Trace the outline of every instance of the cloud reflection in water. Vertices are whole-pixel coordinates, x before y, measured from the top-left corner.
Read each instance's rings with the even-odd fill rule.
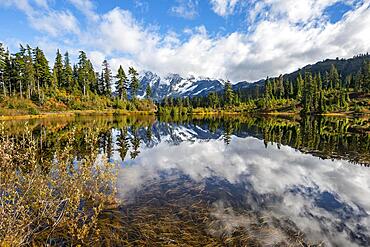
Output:
[[[330,245],[353,246],[370,244],[370,219],[368,215],[370,211],[370,169],[365,167],[351,165],[345,161],[337,160],[333,161],[320,159],[309,154],[304,154],[287,146],[283,146],[279,149],[275,146],[264,147],[263,141],[252,137],[240,138],[233,136],[230,145],[225,145],[222,140],[216,140],[189,142],[182,142],[177,145],[172,145],[167,142],[162,142],[151,148],[141,148],[141,153],[135,160],[125,161],[125,166],[121,169],[119,181],[119,193],[128,204],[134,194],[146,184],[163,179],[165,174],[177,174],[179,180],[184,175],[190,178],[195,183],[202,183],[209,179],[213,181],[225,181],[235,188],[235,194],[243,194],[243,203],[253,211],[278,217],[287,217],[294,222],[301,231],[305,232],[309,239],[315,241],[323,240]],[[229,205],[221,197],[217,202],[213,203],[214,211],[213,215],[232,227],[240,226],[244,222],[239,217],[232,217],[233,212],[229,210],[220,210],[221,205]]]

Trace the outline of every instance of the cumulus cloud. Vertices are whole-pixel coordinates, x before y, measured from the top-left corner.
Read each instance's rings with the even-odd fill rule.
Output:
[[[300,1],[270,0],[252,1],[247,4],[234,0],[211,0],[212,9],[223,16],[230,15],[234,12],[238,4],[247,15],[248,23],[244,30],[239,30],[223,35],[210,33],[206,26],[188,27],[184,31],[174,30],[164,31],[160,28],[137,20],[130,11],[118,7],[101,14],[96,12],[94,4],[89,0],[68,0],[94,23],[79,30],[78,22],[69,10],[46,10],[36,13],[30,0],[4,0],[0,4],[10,6],[15,6],[26,13],[33,27],[55,37],[64,33],[74,33],[75,45],[90,52],[101,53],[113,63],[122,61],[126,64],[135,64],[141,70],[151,70],[163,76],[169,73],[178,73],[185,76],[189,74],[217,78],[230,79],[233,83],[243,80],[254,81],[270,76],[291,72],[307,64],[328,58],[339,57],[348,57],[370,51],[370,44],[367,37],[370,32],[370,17],[369,0],[360,1],[342,0],[304,0]],[[348,4],[352,8],[336,23],[330,22],[325,10],[336,3]],[[185,13],[198,5],[197,1],[180,0],[171,10]],[[114,70],[119,67],[111,66]]]
[[[282,73],[290,72],[309,63],[332,57],[348,57],[368,51],[370,47],[366,34],[370,32],[370,17],[369,2],[366,2],[350,11],[343,16],[342,20],[336,23],[330,23],[323,13],[324,9],[335,2],[327,0],[322,2],[315,7],[310,9],[306,15],[297,15],[292,13],[284,1],[265,2],[263,7],[254,6],[250,11],[260,11],[259,15],[266,16],[253,22],[253,29],[249,32],[234,32],[224,36],[213,36],[208,33],[206,27],[202,26],[185,30],[189,37],[183,41],[173,32],[162,34],[137,22],[129,11],[118,8],[114,9],[102,16],[96,36],[89,39],[97,41],[96,47],[111,53],[114,58],[114,52],[129,54],[124,59],[130,59],[142,69],[152,70],[162,75],[173,72],[186,76],[190,74],[230,79],[234,82],[245,80],[253,81],[270,76],[276,76]],[[310,0],[310,3],[297,4],[296,9],[298,13],[312,4],[316,0]],[[267,5],[270,10],[266,12]]]
[[[170,12],[175,15],[187,19],[193,19],[198,16],[198,0],[176,0],[176,5],[175,5],[170,8]]]

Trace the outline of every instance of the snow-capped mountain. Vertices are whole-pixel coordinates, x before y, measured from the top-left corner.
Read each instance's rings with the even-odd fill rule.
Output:
[[[212,92],[219,92],[223,90],[226,81],[222,79],[214,79],[207,77],[198,77],[190,76],[185,78],[180,76],[179,74],[169,74],[162,78],[158,75],[150,71],[145,71],[140,74],[139,78],[140,82],[140,88],[138,92],[139,97],[142,98],[145,96],[146,90],[148,83],[151,87],[152,91],[152,98],[158,102],[166,97],[184,97],[205,96]],[[262,88],[264,80],[262,80],[252,83],[246,81],[242,81],[232,85],[233,91],[253,89],[258,85]]]
[[[148,84],[152,87],[152,96],[154,100],[161,100],[166,97],[183,97],[204,96],[208,94],[213,91],[218,91],[223,89],[225,81],[221,79],[213,79],[205,77],[197,77],[191,76],[184,78],[177,74],[169,74],[162,78],[156,74],[149,71],[142,72],[139,77],[140,81],[140,88],[138,93],[140,97],[144,97],[146,89]]]

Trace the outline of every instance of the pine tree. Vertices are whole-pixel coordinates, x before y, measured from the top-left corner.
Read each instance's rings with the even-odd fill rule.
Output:
[[[24,74],[25,85],[27,85],[27,95],[28,99],[30,99],[32,94],[34,93],[36,80],[35,77],[35,73],[33,61],[32,56],[32,48],[28,45],[27,44],[25,55],[24,53],[25,72],[24,70],[25,76]]]
[[[50,69],[48,63],[48,61],[45,56],[43,52],[40,48],[36,47],[33,52],[33,56],[35,69],[35,74],[36,80],[38,84],[38,90],[40,95],[40,87],[47,88],[51,85],[51,76]]]
[[[149,83],[148,84],[146,88],[146,97],[147,99],[151,99],[152,95],[152,90]]]
[[[273,95],[272,97],[272,86],[271,81],[267,76],[267,79],[265,81],[264,92],[264,96],[266,100],[268,100],[272,99]]]
[[[6,95],[6,84],[5,79],[6,61],[6,56],[5,48],[4,48],[2,43],[0,43],[0,85],[2,89],[2,93],[5,97]]]
[[[105,88],[104,75],[102,71],[99,76],[99,74],[98,73],[97,86],[97,91],[99,95],[105,95]]]
[[[285,92],[284,90],[283,77],[281,74],[277,80],[276,79],[276,84],[277,90],[276,88],[277,98],[281,99],[284,98]]]
[[[288,83],[289,84],[288,87],[289,88],[288,92],[289,98],[294,98],[294,88],[293,83],[290,79]]]
[[[78,65],[78,71],[77,69],[78,77],[78,83],[80,87],[83,91],[83,95],[86,96],[88,88],[88,82],[87,77],[88,79],[88,73],[87,58],[86,54],[84,51],[80,51]]]
[[[74,87],[73,82],[73,71],[70,63],[69,54],[67,51],[64,55],[62,79],[61,80],[61,86],[66,89],[72,91],[73,87]]]
[[[57,88],[62,86],[63,84],[63,65],[62,56],[59,50],[58,48],[55,61],[53,70],[53,74],[55,78],[54,86],[57,87]]]
[[[296,97],[297,99],[301,99],[303,92],[304,81],[302,77],[301,73],[299,73],[297,78],[296,85],[297,90],[296,93]]]
[[[303,93],[302,97],[303,113],[307,113],[306,114],[311,112],[312,100],[312,83],[313,85],[312,75],[310,72],[306,72],[305,75]]]
[[[234,93],[232,89],[232,85],[231,85],[230,81],[227,81],[224,86],[224,93],[225,101],[225,105],[229,105],[233,104],[234,100]]]
[[[71,91],[76,92],[80,89],[79,78],[79,74],[78,70],[79,72],[78,65],[76,64],[73,65],[72,78],[73,82],[72,84]]]
[[[128,79],[121,65],[118,70],[118,72],[116,76],[117,79],[116,84],[116,92],[118,96],[121,100],[127,99],[128,80]]]
[[[329,74],[329,78],[330,88],[332,88],[339,89],[340,85],[340,79],[339,74],[334,64],[332,64],[331,67]]]
[[[25,67],[24,58],[25,50],[23,46],[21,44],[20,48],[20,52],[14,54],[12,65],[13,63],[13,70],[12,77],[15,82],[15,84],[16,88],[12,88],[14,89],[14,96],[16,91],[18,92],[21,98],[23,98],[23,88],[24,84],[23,83],[25,80],[24,75]]]
[[[140,85],[139,82],[138,78],[137,78],[139,74],[137,72],[133,67],[130,67],[129,70],[129,74],[131,77],[131,82],[130,84],[131,96],[134,100],[135,99]]]
[[[109,65],[107,60],[104,60],[102,65],[103,69],[103,72],[102,72],[104,80],[105,92],[106,96],[111,96],[112,91],[111,93],[112,87],[111,89],[112,83],[112,73]]]
[[[93,91],[95,93],[97,92],[96,87],[96,83],[97,79],[96,77],[96,73],[90,60],[88,58],[87,63],[87,81],[89,89]],[[111,75],[110,76],[111,78]]]

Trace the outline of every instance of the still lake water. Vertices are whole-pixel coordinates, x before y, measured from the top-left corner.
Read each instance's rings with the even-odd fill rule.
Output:
[[[88,128],[99,134],[99,159],[106,159],[119,165],[118,192],[122,202],[120,210],[132,240],[150,236],[154,237],[150,241],[171,245],[188,244],[225,243],[233,246],[248,243],[258,246],[313,244],[329,246],[370,246],[370,132],[368,119],[331,118],[310,118],[298,119],[237,116],[185,119],[158,119],[153,116],[129,117],[107,117],[29,120],[28,125],[39,139],[41,159],[51,159],[65,133],[74,130],[77,136]],[[24,121],[6,122],[6,130],[13,135],[22,134]],[[82,142],[75,147],[77,158],[83,158],[85,150]]]

